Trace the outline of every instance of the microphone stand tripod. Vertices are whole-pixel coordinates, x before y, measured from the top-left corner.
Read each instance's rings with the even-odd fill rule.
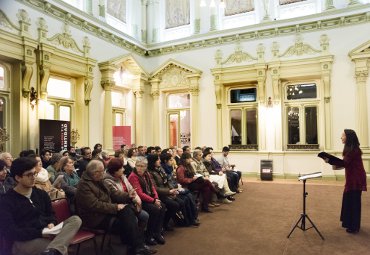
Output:
[[[306,213],[306,198],[308,194],[306,191],[306,179],[304,179],[303,182],[303,212],[301,215],[301,216],[295,225],[292,229],[287,237],[288,239],[296,228],[300,228],[303,231],[305,231],[309,229],[314,228],[316,231],[320,236],[323,241],[324,239],[324,238],[315,225]],[[312,226],[308,228],[306,228],[306,217]],[[300,223],[300,227],[299,225]]]

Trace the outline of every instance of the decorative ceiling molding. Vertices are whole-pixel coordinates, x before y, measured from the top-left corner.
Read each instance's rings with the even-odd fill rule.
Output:
[[[218,31],[213,31],[208,34],[199,34],[176,41],[163,43],[146,45],[127,35],[116,29],[111,27],[102,21],[76,8],[73,11],[79,15],[72,14],[65,10],[44,0],[16,0],[24,4],[26,4],[34,8],[81,30],[94,35],[113,44],[145,57],[156,56],[185,51],[226,44],[235,43],[239,41],[246,41],[283,36],[301,33],[333,29],[345,26],[361,24],[370,22],[370,16],[368,10],[370,4],[362,4],[354,5],[341,9],[336,9],[317,14],[285,20],[271,21],[249,26],[226,30]],[[307,18],[317,19],[313,21],[307,21]],[[244,29],[249,29],[249,31],[243,32],[239,32]],[[185,43],[181,43],[185,39],[189,41]],[[293,21],[297,24],[290,25]],[[361,12],[352,14],[354,11]],[[63,5],[68,6],[64,3],[60,3]],[[207,40],[202,38],[208,37]],[[230,33],[227,35],[223,34]]]

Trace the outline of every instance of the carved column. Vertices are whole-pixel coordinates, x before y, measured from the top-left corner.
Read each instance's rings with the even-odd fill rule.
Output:
[[[112,89],[115,84],[113,80],[103,80],[102,79],[101,84],[105,92],[104,109],[103,138],[103,142],[104,148],[105,148],[110,151],[114,150],[113,149],[113,142],[112,125],[113,121],[112,110],[112,98],[111,94]]]
[[[144,110],[143,107],[144,103],[143,99],[144,93],[144,88],[145,84],[147,81],[146,77],[144,77],[140,75],[138,79],[134,81],[135,85],[133,89],[133,92],[135,96],[135,108],[133,112],[133,119],[135,120],[134,129],[135,134],[134,135],[135,139],[134,143],[138,145],[142,145],[145,144],[144,137],[144,135],[145,131],[143,127],[144,126],[144,122],[143,118],[146,116],[143,114]]]
[[[191,113],[191,147],[194,147],[199,145],[199,137],[198,130],[200,130],[200,126],[197,125],[200,123],[198,114],[199,110],[199,75],[197,74],[192,76],[188,77],[190,82],[191,103],[191,109],[190,107]]]
[[[368,76],[368,68],[365,69],[367,59],[360,60],[356,60],[356,73],[355,73],[357,89],[357,102],[356,109],[357,107],[356,116],[356,128],[358,136],[360,141],[361,147],[367,148],[369,147],[368,138],[368,117],[367,104],[368,106],[367,98],[367,94],[366,83]],[[359,68],[360,66],[365,68]]]
[[[275,62],[275,65],[271,65],[271,71],[270,69],[271,74],[272,84],[272,89],[273,93],[272,98],[274,106],[274,114],[281,114],[278,116],[282,116],[281,113],[281,86],[280,73],[279,64]],[[282,119],[280,118],[276,118],[274,123],[275,127],[275,149],[279,151],[283,149],[283,138],[282,136],[283,132],[282,123]]]
[[[324,88],[324,108],[325,130],[325,149],[328,149],[327,150],[332,148],[332,120],[331,115],[332,117],[331,104],[331,82],[330,78],[331,70],[331,64],[329,63],[323,63],[321,69],[322,67],[322,75],[321,75]]]
[[[266,143],[267,129],[265,128],[269,120],[266,119],[266,113],[263,113],[263,111],[266,111],[265,88],[265,70],[263,69],[257,69],[257,75],[258,89],[257,87],[258,94],[257,92],[258,98],[258,116],[261,116],[258,118],[259,136],[258,134],[259,140],[259,150],[266,150]],[[247,144],[246,143],[246,137],[243,138],[243,143]]]
[[[218,73],[215,77],[215,87],[216,97],[217,117],[217,123],[216,128],[217,128],[216,132],[217,138],[217,148],[220,149],[222,148],[223,144],[223,130],[222,111],[222,85],[223,87],[222,83],[221,78],[219,74]]]
[[[158,78],[154,78],[156,79],[151,80],[151,86],[152,86],[151,90],[151,94],[153,98],[153,145],[159,145],[160,143],[160,126],[159,128],[160,120],[159,112],[160,108],[159,99],[160,94],[159,87],[160,80]]]
[[[144,90],[134,90],[135,100],[136,98],[135,107],[134,116],[133,116],[135,120],[135,124],[134,128],[135,132],[135,139],[134,143],[138,145],[140,145],[144,144],[143,135],[144,137],[143,126],[143,100]]]

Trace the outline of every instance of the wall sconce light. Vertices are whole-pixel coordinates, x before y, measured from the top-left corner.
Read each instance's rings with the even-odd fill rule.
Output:
[[[273,105],[272,98],[270,97],[268,97],[267,106],[268,107],[270,108],[274,106]]]
[[[30,104],[33,111],[35,105],[37,105],[38,98],[37,97],[37,92],[34,87],[31,87],[30,94]]]

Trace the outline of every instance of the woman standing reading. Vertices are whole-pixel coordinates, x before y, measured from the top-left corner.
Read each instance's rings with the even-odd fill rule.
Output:
[[[343,195],[341,214],[342,227],[345,228],[348,233],[358,233],[360,229],[361,213],[361,197],[362,191],[367,191],[366,174],[362,159],[362,152],[359,146],[360,144],[356,132],[350,129],[345,129],[341,137],[342,142],[344,145],[343,154],[343,160],[332,158],[323,158],[328,163],[334,166],[333,169],[338,170],[336,169],[345,167],[345,187]]]

